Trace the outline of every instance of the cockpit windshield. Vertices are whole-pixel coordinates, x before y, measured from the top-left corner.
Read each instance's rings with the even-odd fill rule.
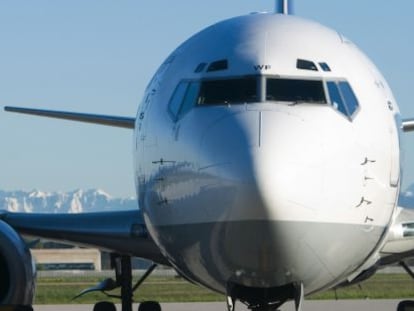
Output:
[[[198,105],[217,105],[239,103],[250,103],[258,101],[257,80],[255,77],[249,77],[245,78],[230,79],[216,80],[210,80],[202,81],[201,84],[198,100]]]
[[[271,78],[267,78],[266,87],[266,101],[275,101],[297,103],[326,103],[326,98],[324,90],[323,82],[319,80],[303,80],[293,79]]]
[[[271,101],[295,103],[327,103],[322,80],[289,79],[285,78],[274,78],[268,77],[264,78],[266,82],[266,89],[265,87],[266,96],[260,97],[259,90],[264,91],[258,85],[263,77],[253,76],[248,77],[227,79],[201,81],[200,87],[200,91],[198,99],[198,105],[211,105],[234,104],[239,104],[256,102],[260,102],[260,98],[266,98],[266,101]]]
[[[358,100],[349,83],[345,80],[332,80],[296,78],[273,76],[248,76],[231,78],[227,78],[192,80],[182,80],[175,89],[168,105],[168,109],[173,119],[178,120],[190,111],[196,106],[233,105],[266,102],[285,103],[289,105],[302,104],[327,104],[347,117],[352,121],[354,113],[359,109]]]

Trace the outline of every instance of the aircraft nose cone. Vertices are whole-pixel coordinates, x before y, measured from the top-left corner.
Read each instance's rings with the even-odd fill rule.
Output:
[[[277,206],[282,204],[276,201],[284,196],[277,196],[290,188],[290,179],[291,161],[284,159],[286,153],[285,149],[294,143],[295,155],[301,152],[300,142],[292,142],[287,137],[291,133],[280,124],[280,134],[269,129],[269,125],[278,121],[278,112],[246,111],[222,119],[211,126],[205,134],[201,146],[200,170],[205,172],[217,178],[228,189],[233,193],[233,200],[230,204],[231,208],[225,208],[228,212],[225,217],[232,220],[270,219],[274,217],[278,210]],[[289,127],[294,126],[290,123]]]
[[[341,281],[341,277],[356,270],[359,264],[372,252],[377,240],[371,238],[381,236],[383,228],[367,227],[356,222],[355,216],[363,216],[356,207],[361,199],[361,186],[364,179],[362,163],[364,158],[355,146],[354,132],[346,120],[338,125],[337,119],[326,117],[335,112],[323,107],[295,111],[293,107],[269,107],[268,111],[252,110],[257,106],[251,105],[242,111],[240,107],[233,110],[225,108],[217,119],[217,113],[207,124],[208,118],[204,114],[202,122],[194,122],[194,130],[202,130],[200,143],[187,145],[195,147],[189,151],[197,156],[197,164],[185,163],[180,174],[180,167],[165,167],[164,171],[171,169],[171,177],[162,183],[153,183],[160,194],[155,195],[149,218],[154,225],[153,235],[162,247],[163,251],[180,271],[190,279],[224,293],[232,287],[265,291],[287,285],[304,283],[305,294],[320,289],[326,285]],[[334,135],[329,131],[335,127]],[[344,253],[344,245],[349,246]],[[169,199],[160,201],[164,196]]]
[[[285,111],[247,111],[229,116],[211,125],[204,135],[200,149],[200,171],[217,178],[233,195],[231,204],[234,208],[226,209],[229,213],[224,217],[235,220],[262,219],[306,221],[323,218],[335,221],[339,211],[346,213],[353,207],[357,206],[361,199],[361,189],[364,177],[362,163],[364,159],[361,149],[356,143],[353,132],[337,126],[335,135],[330,132],[330,123],[322,125],[314,115],[300,116]],[[340,203],[334,211],[331,206]],[[346,187],[338,187],[346,181]],[[339,203],[337,196],[342,197]],[[323,208],[324,214],[320,214]]]
[[[246,111],[225,118],[213,124],[205,134],[201,147],[200,171],[204,172],[219,181],[218,187],[226,189],[226,201],[218,197],[211,198],[205,209],[206,215],[216,215],[215,219],[219,224],[212,230],[211,243],[217,246],[213,256],[214,263],[223,271],[227,271],[229,282],[252,287],[275,287],[298,282],[305,282],[307,292],[317,289],[320,284],[333,281],[337,273],[341,272],[340,265],[346,265],[337,255],[341,248],[341,243],[335,243],[335,236],[348,238],[348,228],[316,221],[321,218],[320,200],[323,195],[322,179],[330,174],[323,153],[326,136],[323,132],[323,128],[315,126],[302,118],[279,111]],[[360,163],[355,162],[355,168],[359,169]],[[345,196],[344,200],[355,200]]]
[[[200,170],[216,179],[227,192],[233,194],[225,201],[228,205],[223,207],[221,198],[217,198],[217,202],[211,209],[219,208],[220,218],[233,220],[265,218],[267,217],[265,209],[259,209],[261,199],[261,195],[257,188],[258,177],[257,166],[261,151],[260,147],[261,141],[261,114],[256,111],[250,111],[232,115],[217,122],[212,125],[205,134],[201,146],[200,154],[202,158],[200,160]]]
[[[298,246],[290,245],[292,236],[290,225],[281,221],[285,212],[284,197],[278,195],[286,188],[284,175],[290,164],[280,162],[280,154],[285,142],[280,140],[279,135],[267,133],[267,122],[273,122],[279,113],[275,112],[246,111],[221,120],[210,127],[204,138],[200,154],[203,155],[201,170],[220,180],[221,186],[226,189],[227,195],[226,201],[216,197],[211,199],[206,211],[207,215],[216,215],[221,225],[217,225],[212,232],[211,240],[217,244],[218,250],[215,264],[221,261],[218,257],[226,258],[226,264],[230,274],[229,282],[255,287],[265,287],[282,286],[296,281],[294,275],[297,271],[298,263],[297,258],[291,257],[290,251]],[[309,256],[308,261],[312,265],[314,256]]]

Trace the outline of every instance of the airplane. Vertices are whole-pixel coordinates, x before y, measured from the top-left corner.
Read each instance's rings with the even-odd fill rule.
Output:
[[[105,125],[133,130],[134,167],[138,206],[137,210],[68,215],[0,213],[0,304],[32,305],[35,285],[35,270],[29,250],[20,235],[28,235],[110,250],[117,280],[108,279],[83,293],[95,290],[105,291],[121,287],[122,311],[132,311],[132,294],[159,263],[170,266],[189,281],[225,295],[227,311],[234,311],[236,302],[242,302],[255,311],[275,310],[288,301],[294,301],[296,311],[302,310],[304,297],[317,292],[358,283],[369,278],[380,268],[397,262],[414,278],[406,260],[414,255],[414,211],[398,205],[402,174],[400,136],[414,130],[414,119],[402,119],[395,99],[385,79],[375,66],[348,38],[318,23],[295,16],[292,1],[277,0],[275,12],[250,14],[222,21],[199,32],[180,45],[162,64],[149,83],[135,118],[5,106],[6,111]],[[131,257],[146,258],[154,263],[137,283],[132,287]],[[161,310],[158,302],[142,302],[139,307],[141,311]],[[98,301],[94,310],[113,310],[113,305]],[[414,306],[414,302],[404,301],[397,307],[402,311]]]

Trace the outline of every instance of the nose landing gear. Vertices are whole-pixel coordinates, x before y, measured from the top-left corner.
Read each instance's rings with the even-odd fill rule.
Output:
[[[132,288],[132,276],[131,257],[123,255],[113,254],[111,257],[111,267],[115,270],[116,280],[110,279],[106,279],[99,284],[82,292],[73,299],[75,299],[88,293],[96,291],[99,291],[112,298],[117,298],[121,299],[122,305],[122,311],[132,311],[133,294],[154,270],[157,266],[157,264],[152,264],[144,274]],[[153,301],[141,302],[138,311],[161,311],[161,308],[158,302]],[[116,311],[115,305],[111,302],[102,301],[95,304],[93,311]],[[108,294],[107,292],[120,287],[121,291],[121,295],[120,296]]]
[[[227,288],[227,311],[235,311],[235,301],[238,299],[248,306],[253,311],[275,311],[286,302],[289,300],[293,300],[295,304],[295,311],[301,311],[302,309],[304,298],[304,288],[303,283],[293,283],[279,287],[267,288],[252,288],[229,282]],[[405,311],[414,311],[412,310],[402,310]]]

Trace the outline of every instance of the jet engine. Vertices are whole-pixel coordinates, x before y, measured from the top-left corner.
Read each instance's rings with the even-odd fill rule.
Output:
[[[19,234],[5,222],[0,220],[0,305],[31,305],[33,301],[35,289],[36,271],[34,263],[29,249]]]

